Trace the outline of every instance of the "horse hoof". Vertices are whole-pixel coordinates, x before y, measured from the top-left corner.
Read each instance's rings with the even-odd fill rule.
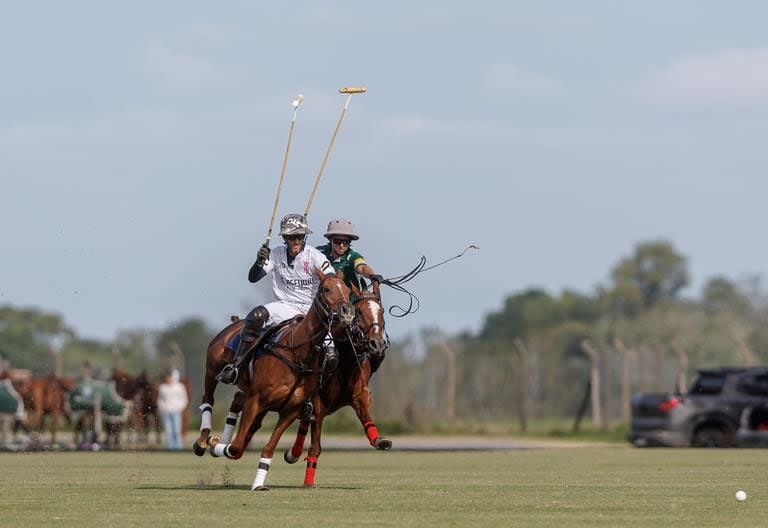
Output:
[[[386,451],[387,450],[391,449],[392,445],[392,442],[388,439],[381,437],[380,437],[376,439],[374,443],[374,447],[378,450]]]
[[[205,454],[206,448],[205,448],[201,446],[196,442],[194,442],[192,447],[194,454],[200,457],[201,457]]]
[[[252,491],[269,491],[270,489],[269,487],[264,485],[265,486],[258,486],[252,489]]]
[[[284,453],[284,459],[288,464],[292,464],[296,463],[299,459],[299,457],[293,457],[291,450],[286,450]]]

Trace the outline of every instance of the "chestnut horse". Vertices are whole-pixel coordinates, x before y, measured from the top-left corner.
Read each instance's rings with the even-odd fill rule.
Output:
[[[52,374],[45,377],[34,377],[26,381],[19,382],[16,388],[17,392],[23,397],[24,404],[30,415],[29,426],[42,433],[44,429],[44,419],[47,415],[50,419],[51,444],[55,444],[57,431],[62,417],[71,423],[71,418],[69,414],[67,398],[75,383],[72,379],[60,378]]]
[[[340,336],[346,326],[353,321],[354,309],[349,301],[350,291],[341,278],[334,275],[324,275],[320,270],[314,270],[320,282],[314,301],[307,314],[302,318],[277,329],[273,334],[266,334],[261,342],[268,341],[250,362],[251,373],[245,368],[237,386],[244,395],[243,410],[238,429],[231,443],[222,442],[216,438],[207,439],[210,428],[201,430],[201,437],[196,443],[199,447],[204,442],[210,445],[210,453],[214,456],[224,456],[231,459],[241,459],[253,435],[261,426],[264,416],[270,411],[276,411],[280,417],[268,441],[263,448],[252,490],[266,490],[265,481],[277,443],[287,427],[297,418],[304,408],[305,401],[312,399],[319,384],[323,354],[317,351],[329,333],[335,338]],[[219,369],[207,370],[206,377],[215,376]]]
[[[378,430],[370,415],[370,393],[368,386],[370,378],[380,365],[389,342],[386,335],[379,286],[374,282],[373,291],[360,291],[353,286],[355,318],[343,338],[335,340],[341,356],[339,366],[313,400],[315,421],[302,418],[293,447],[284,453],[284,459],[289,463],[294,464],[301,455],[307,431],[311,428],[311,444],[306,460],[307,464],[304,485],[310,487],[315,485],[315,474],[318,458],[321,452],[321,432],[324,418],[345,406],[353,407],[371,445],[378,450],[388,450],[393,445],[391,441],[379,435]]]

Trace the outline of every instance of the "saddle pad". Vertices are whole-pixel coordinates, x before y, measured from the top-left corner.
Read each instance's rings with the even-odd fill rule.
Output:
[[[23,411],[24,409],[22,399],[12,386],[10,379],[6,379],[0,382],[0,414],[6,414],[23,415]]]
[[[100,400],[100,409],[108,416],[121,416],[124,411],[125,401],[116,392],[114,382],[107,383],[95,380],[88,380],[79,383],[71,392],[69,396],[70,407],[73,412],[90,412],[94,411],[97,395]]]

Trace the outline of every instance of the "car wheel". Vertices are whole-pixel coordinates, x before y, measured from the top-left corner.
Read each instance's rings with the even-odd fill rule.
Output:
[[[705,427],[696,431],[692,442],[694,447],[715,448],[728,447],[730,444],[728,435],[724,430],[713,427]]]

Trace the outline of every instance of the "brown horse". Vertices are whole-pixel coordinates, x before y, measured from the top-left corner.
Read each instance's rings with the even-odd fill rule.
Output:
[[[361,292],[353,286],[355,318],[352,324],[348,327],[344,337],[335,341],[340,352],[340,364],[313,400],[315,420],[301,419],[294,446],[284,453],[284,459],[289,463],[295,463],[301,455],[307,431],[311,428],[311,443],[306,460],[307,464],[304,485],[310,487],[315,485],[315,475],[318,458],[322,450],[321,445],[322,424],[325,417],[345,406],[353,407],[371,445],[378,450],[388,450],[393,445],[391,441],[379,435],[378,429],[372,419],[370,413],[371,398],[368,384],[371,377],[382,361],[389,342],[386,335],[380,293],[378,284],[374,283],[372,291]]]
[[[304,408],[305,402],[313,397],[320,382],[322,354],[317,352],[329,332],[335,338],[340,336],[345,326],[351,323],[354,316],[354,309],[349,301],[350,291],[341,278],[334,275],[325,275],[316,269],[320,284],[312,305],[306,316],[276,331],[267,344],[262,347],[263,353],[257,354],[250,364],[253,374],[246,373],[239,381],[239,388],[246,395],[239,426],[232,443],[224,443],[215,438],[210,439],[210,451],[213,456],[225,456],[231,459],[239,459],[243,454],[253,435],[261,426],[264,416],[270,411],[276,411],[280,417],[268,441],[263,448],[252,490],[266,490],[265,481],[276,445],[287,427],[297,418]],[[216,370],[205,375],[216,374]]]
[[[18,383],[16,390],[23,397],[25,408],[30,411],[29,425],[34,429],[42,433],[45,425],[44,420],[46,416],[50,418],[51,443],[56,444],[56,434],[62,417],[71,422],[67,404],[67,396],[74,386],[74,381],[69,379],[56,377],[52,374],[44,377],[35,377]]]

